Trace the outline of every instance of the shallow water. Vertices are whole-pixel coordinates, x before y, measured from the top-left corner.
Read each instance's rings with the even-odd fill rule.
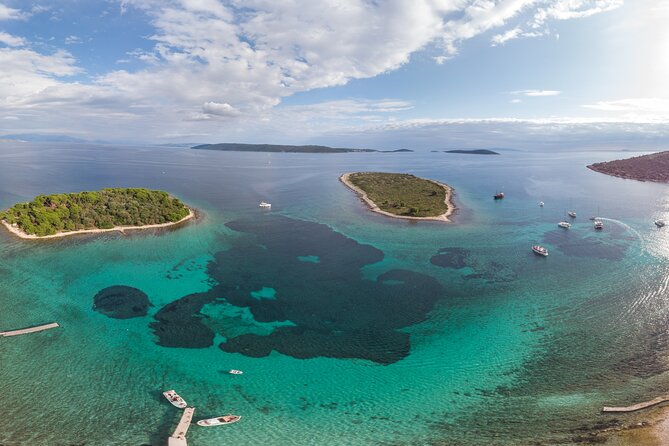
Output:
[[[0,420],[0,445],[164,445],[180,414],[162,398],[161,391],[174,387],[196,410],[196,419],[231,413],[243,415],[241,423],[216,429],[192,428],[188,436],[190,445],[248,444],[449,445],[571,444],[581,430],[612,419],[598,413],[602,404],[620,404],[652,397],[668,389],[669,232],[655,228],[651,221],[669,217],[669,187],[617,179],[588,171],[586,163],[635,155],[613,152],[552,154],[510,151],[494,157],[432,153],[307,155],[303,154],[226,153],[182,149],[6,143],[0,145],[0,208],[40,194],[125,185],[165,189],[202,211],[201,219],[177,229],[35,241],[19,240],[0,230],[0,330],[58,320],[62,328],[28,336],[0,339],[0,404],[9,409]],[[451,184],[456,190],[457,224],[398,221],[368,212],[357,197],[337,180],[340,173],[363,170],[405,171]],[[106,288],[119,285],[142,290],[151,305],[125,319],[94,310],[94,296]],[[555,226],[569,208],[579,213],[571,231]],[[549,258],[535,257],[528,248],[538,242],[550,248]],[[588,217],[598,213],[605,218],[605,231],[595,232]],[[262,199],[273,203],[270,212],[256,207]],[[506,192],[504,201],[491,200],[496,189]],[[242,376],[225,374],[231,368],[245,370]]]

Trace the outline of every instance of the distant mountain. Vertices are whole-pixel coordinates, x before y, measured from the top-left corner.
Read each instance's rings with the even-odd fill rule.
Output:
[[[462,149],[454,149],[452,150],[446,150],[443,152],[448,153],[470,154],[481,155],[500,155],[499,153],[492,150],[486,149],[474,149],[470,150]]]
[[[273,152],[296,153],[339,153],[362,152],[382,152],[386,153],[409,152],[413,150],[405,149],[401,149],[389,151],[384,151],[369,149],[335,148],[326,146],[316,145],[285,145],[263,144],[222,143],[216,144],[204,144],[191,147],[193,149],[205,150],[228,151],[257,152]]]

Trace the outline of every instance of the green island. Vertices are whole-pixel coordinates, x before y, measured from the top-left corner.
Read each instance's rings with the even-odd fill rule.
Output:
[[[420,178],[410,174],[396,173],[362,172],[344,174],[339,178],[343,183],[358,193],[373,211],[389,216],[399,218],[450,221],[448,218],[456,208],[452,202],[452,190],[450,186],[431,180]]]
[[[26,203],[19,203],[0,213],[0,220],[12,233],[25,238],[48,237],[67,235],[83,232],[101,232],[105,231],[166,226],[180,222],[194,216],[193,212],[178,199],[170,196],[167,192],[140,188],[108,188],[97,191],[90,191],[45,195],[39,195],[33,201]]]

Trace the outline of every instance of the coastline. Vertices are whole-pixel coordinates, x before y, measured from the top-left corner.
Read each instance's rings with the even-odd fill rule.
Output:
[[[138,230],[160,228],[175,226],[194,218],[196,216],[196,212],[189,207],[189,213],[187,216],[176,222],[171,222],[159,224],[136,226],[116,226],[112,228],[104,229],[86,229],[75,231],[59,232],[55,234],[43,236],[39,236],[26,233],[17,227],[11,225],[4,220],[1,221],[4,227],[11,233],[23,239],[39,240],[53,238],[58,238],[81,234],[95,234],[109,232],[123,232],[130,230]]]
[[[444,203],[446,204],[448,208],[446,212],[437,216],[429,217],[422,217],[402,216],[391,213],[380,209],[377,204],[372,201],[363,190],[355,186],[348,180],[352,172],[342,174],[339,178],[340,181],[356,193],[369,207],[371,211],[390,217],[394,218],[410,220],[416,220],[439,221],[449,223],[453,222],[448,218],[455,212],[456,208],[453,202],[453,190],[449,185],[432,180],[427,180],[442,187],[446,191]]]
[[[605,446],[660,446],[669,444],[669,406],[663,405],[648,410],[643,413],[635,414],[621,429],[617,429],[605,437],[606,441],[602,444]]]

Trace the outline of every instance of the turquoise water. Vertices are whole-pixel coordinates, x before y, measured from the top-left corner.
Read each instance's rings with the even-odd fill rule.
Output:
[[[58,320],[63,328],[28,336],[0,339],[0,403],[8,409],[0,420],[0,445],[163,445],[181,415],[161,397],[161,391],[174,387],[196,410],[196,419],[231,413],[243,415],[242,422],[222,428],[190,428],[189,444],[460,445],[571,444],[579,431],[611,419],[598,413],[601,406],[645,399],[668,390],[669,314],[669,232],[655,229],[652,220],[669,217],[669,187],[617,179],[586,170],[589,162],[635,155],[615,152],[548,154],[510,151],[497,158],[437,153],[324,155],[225,153],[179,149],[10,144],[0,145],[0,208],[40,194],[127,185],[166,189],[202,211],[200,220],[178,229],[30,242],[0,232],[0,330]],[[393,220],[368,212],[354,194],[336,180],[341,173],[362,170],[406,171],[449,183],[456,188],[457,225]],[[151,303],[146,316],[117,320],[93,309],[93,298],[99,291],[119,284],[144,291]],[[559,231],[555,223],[572,207],[579,214],[571,231]],[[596,233],[587,217],[598,213],[605,217],[606,230]],[[546,244],[550,257],[535,257],[528,248],[534,243]],[[273,203],[270,212],[256,207],[262,199]],[[494,190],[504,190],[507,199],[492,201]],[[242,376],[225,374],[231,368],[245,370]]]

